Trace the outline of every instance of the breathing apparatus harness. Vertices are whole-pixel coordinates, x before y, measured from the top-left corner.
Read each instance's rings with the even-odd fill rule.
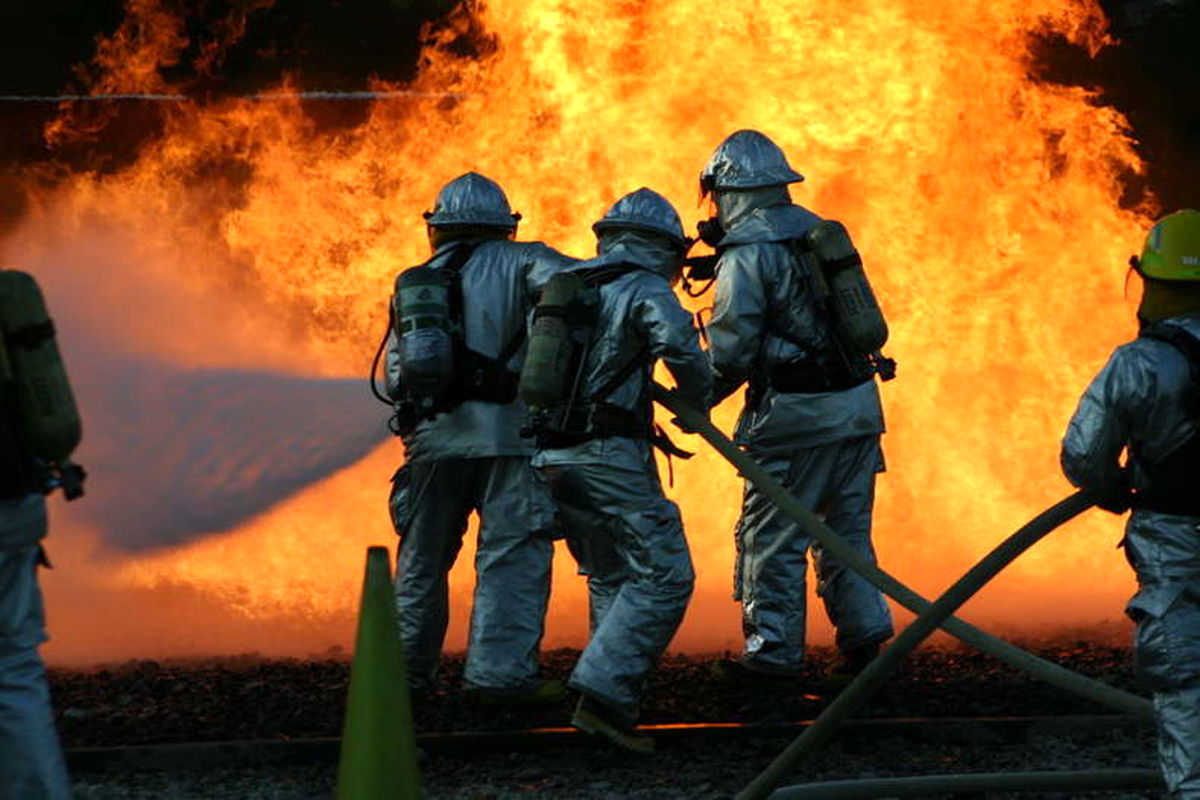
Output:
[[[749,406],[756,406],[768,386],[782,393],[818,393],[845,390],[864,383],[877,375],[885,382],[896,378],[896,362],[880,352],[887,339],[887,326],[863,268],[862,260],[841,223],[827,219],[801,237],[779,242],[790,249],[800,279],[816,299],[818,316],[830,333],[831,352],[813,353],[813,342],[804,342],[783,328],[772,315],[768,315],[767,332],[784,340],[811,354],[805,359],[762,368],[751,378]],[[714,248],[716,255],[690,257],[685,260],[684,290],[693,297],[702,295],[713,285],[717,263],[723,250],[720,244],[726,233],[717,217],[697,223],[699,239]],[[692,290],[691,281],[708,281],[697,291]]]
[[[1134,490],[1131,503],[1133,507],[1163,513],[1200,517],[1200,408],[1200,340],[1181,326],[1159,323],[1146,326],[1139,336],[1169,344],[1186,358],[1189,366],[1191,381],[1186,399],[1186,406],[1198,427],[1187,440],[1165,457],[1155,461],[1139,458],[1138,462],[1149,482],[1149,488]]]
[[[529,350],[520,382],[520,396],[530,407],[529,423],[521,435],[534,438],[539,449],[560,449],[603,438],[618,437],[646,439],[668,455],[687,459],[693,455],[674,445],[663,429],[654,423],[650,398],[644,391],[635,411],[607,401],[609,397],[639,370],[647,370],[653,361],[648,348],[644,346],[589,396],[580,397],[588,355],[595,342],[600,287],[642,267],[631,263],[619,263],[561,273],[552,278],[534,312]]]
[[[396,289],[389,307],[388,327],[373,360],[370,383],[373,395],[395,409],[388,428],[396,435],[405,436],[414,432],[419,422],[453,410],[468,400],[508,405],[516,399],[519,376],[506,366],[526,341],[526,329],[523,323],[496,357],[485,356],[469,347],[464,336],[462,271],[483,241],[475,240],[455,244],[445,264],[439,267],[431,266],[442,254],[401,273],[396,280]],[[396,335],[400,351],[401,383],[404,396],[395,402],[379,391],[375,376],[390,334]],[[414,335],[438,334],[431,349],[424,342],[412,345]],[[428,383],[433,372],[433,386],[420,386],[421,380],[406,380],[406,366]],[[436,300],[430,303],[422,294],[415,303],[409,296],[415,292],[429,294]],[[414,364],[418,350],[424,358],[424,363]],[[440,295],[445,295],[442,304],[435,302]]]

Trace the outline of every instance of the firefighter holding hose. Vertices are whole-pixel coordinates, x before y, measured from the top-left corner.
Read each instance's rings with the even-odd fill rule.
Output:
[[[644,187],[618,200],[594,226],[599,255],[556,276],[547,286],[533,317],[528,358],[521,379],[521,395],[534,411],[531,429],[539,447],[533,462],[547,480],[564,520],[568,545],[588,580],[591,636],[568,682],[581,696],[571,724],[633,752],[652,752],[653,741],[634,730],[646,679],[679,626],[692,593],[694,573],[678,507],[664,496],[653,453],[655,444],[673,454],[680,453],[654,425],[650,393],[653,365],[661,359],[675,379],[680,397],[695,408],[707,409],[712,377],[691,318],[671,290],[689,245],[676,210],[660,195]]]
[[[46,638],[41,594],[37,579],[38,566],[49,565],[40,542],[47,534],[46,494],[60,486],[69,500],[82,495],[83,470],[68,459],[82,436],[80,421],[42,297],[34,278],[19,271],[0,270],[0,448],[4,452],[0,464],[0,797],[27,800],[57,800],[70,797],[71,791],[55,727],[44,667],[37,648]]]
[[[487,700],[505,703],[552,702],[564,693],[561,684],[538,679],[538,655],[549,594],[554,504],[531,467],[532,443],[520,435],[526,412],[517,399],[517,383],[526,345],[526,317],[545,282],[571,260],[539,242],[513,242],[520,215],[512,212],[502,188],[481,174],[467,173],[445,184],[426,220],[433,256],[428,262],[400,273],[396,281],[386,359],[386,391],[395,405],[394,430],[403,438],[407,463],[394,475],[390,506],[399,541],[395,586],[396,602],[411,686],[421,691],[432,685],[448,623],[448,574],[460,549],[470,512],[478,512],[480,523],[475,563],[477,576],[464,677],[466,685]]]
[[[1115,482],[1130,487],[1112,499],[1110,510],[1120,513],[1133,506],[1122,544],[1138,579],[1138,590],[1125,610],[1136,623],[1135,649],[1137,668],[1152,689],[1159,731],[1159,763],[1172,798],[1200,799],[1200,212],[1185,209],[1165,217],[1151,229],[1141,255],[1130,260],[1144,284],[1138,313],[1140,337],[1118,348],[1085,392],[1067,430],[1062,446],[1062,465],[1067,478],[1079,488],[1100,488]]]
[[[880,440],[885,425],[875,374],[890,378],[895,364],[878,353],[888,332],[845,229],[791,202],[788,185],[802,181],[776,143],[757,131],[741,130],[722,141],[701,174],[701,193],[715,202],[716,217],[700,224],[700,236],[718,251],[714,311],[708,328],[717,402],[747,383],[746,399],[734,439],[806,507],[823,516],[828,527],[874,562],[871,527],[876,474],[884,469]],[[741,602],[745,643],[741,658],[727,666],[726,674],[753,686],[771,682],[770,675],[787,682],[800,674],[804,659],[807,552],[813,550],[819,594],[834,625],[840,657],[834,676],[844,680],[864,667],[893,632],[890,613],[878,589],[816,545],[752,483],[747,483],[736,533],[735,598]]]

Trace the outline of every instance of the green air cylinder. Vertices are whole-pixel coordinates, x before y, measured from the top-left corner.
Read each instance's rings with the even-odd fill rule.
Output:
[[[70,384],[55,339],[54,327],[48,315],[41,291],[32,275],[17,271],[0,270],[0,327],[7,364],[0,375],[4,393],[11,399],[15,426],[22,444],[33,457],[52,463],[66,462],[81,439],[81,423]]]
[[[393,301],[401,380],[408,395],[421,406],[430,406],[447,392],[454,380],[454,348],[451,313],[451,296],[453,276],[450,271],[420,266],[403,271],[396,279]]]
[[[575,345],[572,335],[573,315],[579,299],[587,290],[586,284],[578,275],[568,272],[559,272],[549,281],[535,310],[524,363],[518,389],[520,399],[532,408],[548,408],[567,400]]]
[[[865,273],[862,260],[843,225],[835,220],[826,220],[814,227],[807,236],[809,247],[819,263],[824,280],[828,288],[832,309],[841,339],[853,350],[861,354],[871,353],[881,348],[888,338],[887,325]]]

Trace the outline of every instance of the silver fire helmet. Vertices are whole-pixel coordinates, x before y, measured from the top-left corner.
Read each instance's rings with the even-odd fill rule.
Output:
[[[717,148],[702,172],[700,182],[702,196],[721,190],[742,190],[773,186],[781,186],[803,181],[804,177],[790,167],[782,150],[764,134],[753,130],[740,130],[727,137]]]
[[[691,244],[691,240],[685,235],[679,214],[670,202],[661,195],[647,188],[643,187],[619,199],[593,227],[594,232],[599,236],[608,230],[627,229],[646,231],[666,237],[684,249]]]
[[[514,229],[522,216],[512,211],[505,193],[498,184],[486,177],[474,172],[469,172],[447,183],[439,193],[432,212],[426,211],[424,216],[428,224],[433,227],[467,225]]]

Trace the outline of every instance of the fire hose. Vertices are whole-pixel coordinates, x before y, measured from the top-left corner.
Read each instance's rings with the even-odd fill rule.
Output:
[[[652,388],[654,400],[672,412],[686,426],[700,435],[780,509],[795,519],[807,535],[898,603],[919,617],[846,688],[820,718],[758,778],[738,798],[763,798],[795,763],[820,745],[836,725],[870,695],[890,670],[937,627],[1023,671],[1060,688],[1134,715],[1151,715],[1154,709],[1149,701],[1078,674],[1037,657],[952,616],[953,612],[1018,555],[1058,526],[1092,506],[1098,497],[1093,493],[1079,492],[1043,512],[980,562],[933,604],[862,556],[799,503],[790,493],[713,425],[706,416],[680,401],[674,393],[657,384]]]

